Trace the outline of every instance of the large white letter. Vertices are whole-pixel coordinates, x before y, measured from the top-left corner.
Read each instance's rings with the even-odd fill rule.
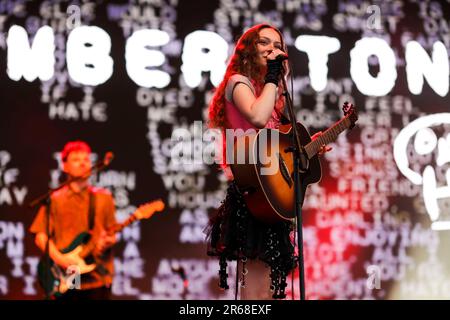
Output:
[[[68,38],[67,43],[67,56],[66,56],[68,72],[71,78],[75,81],[82,84],[95,86],[104,83],[111,77],[113,70],[113,60],[109,55],[111,47],[111,40],[108,34],[101,28],[93,26],[82,26],[73,29]]]
[[[31,49],[30,47],[27,32],[23,27],[15,25],[9,29],[7,40],[8,51],[7,56],[7,73],[10,79],[17,81],[23,76],[29,82],[34,81],[37,77],[44,81],[48,80],[53,76],[54,72],[55,59],[54,54],[55,49],[54,38],[54,34],[52,28],[48,26],[44,26],[39,29],[36,34]]]
[[[409,41],[406,46],[406,51],[405,55],[406,61],[406,68],[408,87],[411,93],[418,95],[422,92],[423,82],[423,78],[425,77],[430,86],[435,92],[441,96],[447,95],[449,88],[449,67],[448,54],[445,45],[439,41],[435,42],[433,46],[432,58],[431,60],[424,48],[417,41]]]
[[[364,38],[356,42],[354,48],[350,51],[351,63],[350,70],[351,76],[360,92],[366,95],[381,96],[388,94],[392,89],[394,87],[397,76],[395,55],[393,51],[389,46],[387,42],[379,38],[372,37],[368,38]],[[379,64],[379,72],[376,78],[369,73],[368,58],[373,55],[377,56]]]
[[[165,56],[161,51],[147,48],[150,46],[162,46],[168,43],[170,39],[168,33],[157,29],[145,29],[134,32],[131,37],[127,40],[125,57],[126,61],[126,67],[129,77],[137,84],[142,87],[150,88],[151,87],[164,88],[169,84],[171,79],[168,73],[158,70],[152,70],[147,68],[161,66],[165,61]]]
[[[224,75],[226,68],[226,61],[228,54],[228,44],[221,36],[216,33],[208,31],[194,31],[188,35],[185,39],[182,56],[183,63],[181,68],[185,82],[189,87],[193,88],[199,85],[201,81],[201,71],[210,71],[211,73],[210,78],[213,85],[217,87],[220,83]]]
[[[328,70],[327,65],[328,59],[328,55],[337,51],[340,49],[340,43],[338,39],[333,37],[304,35],[305,36],[298,36],[295,41],[295,46],[299,51],[303,51],[307,53],[309,61],[308,68],[309,66],[309,75],[312,88],[316,91],[321,91],[325,89],[327,82],[327,78]]]

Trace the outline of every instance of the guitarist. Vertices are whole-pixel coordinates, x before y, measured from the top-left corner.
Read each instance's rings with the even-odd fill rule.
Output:
[[[285,297],[286,277],[295,266],[294,249],[290,236],[293,226],[290,221],[270,225],[260,222],[251,215],[244,201],[242,194],[233,180],[229,167],[223,164],[223,168],[230,181],[226,197],[216,214],[211,219],[207,229],[208,255],[218,256],[220,261],[219,286],[227,290],[227,261],[239,259],[238,267],[241,299],[281,299]],[[229,63],[223,80],[213,96],[209,111],[210,126],[221,129],[224,134],[226,129],[247,129],[278,128],[283,117],[284,101],[282,94],[282,87],[279,83],[284,70],[288,71],[287,56],[287,49],[281,32],[274,27],[266,24],[259,24],[248,29],[239,39]],[[226,142],[224,138],[223,157],[225,157]],[[331,149],[323,145],[322,153]]]
[[[61,153],[61,158],[64,172],[70,177],[83,177],[83,179],[77,180],[54,194],[51,199],[50,214],[50,232],[49,251],[50,257],[56,265],[60,266],[64,273],[69,266],[79,265],[81,257],[64,255],[61,250],[69,246],[74,239],[82,232],[91,231],[92,235],[91,241],[96,241],[94,254],[101,257],[97,262],[98,267],[94,271],[81,275],[81,290],[68,290],[59,298],[65,300],[100,299],[109,299],[110,295],[113,273],[113,257],[111,247],[116,241],[115,235],[109,235],[104,231],[115,224],[115,207],[112,195],[105,189],[95,188],[90,185],[84,174],[90,170],[92,166],[90,158],[91,150],[88,144],[82,141],[73,141],[66,144]],[[38,248],[44,252],[47,240],[46,227],[46,208],[41,206],[30,228],[30,232],[35,233],[35,242]]]

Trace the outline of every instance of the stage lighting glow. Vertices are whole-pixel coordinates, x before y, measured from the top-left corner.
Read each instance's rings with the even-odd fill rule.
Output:
[[[157,47],[165,45],[169,42],[170,38],[167,32],[155,29],[145,29],[134,32],[131,37],[127,40],[125,53],[126,65],[126,69],[129,76],[135,83],[142,87],[148,88],[152,87],[163,88],[170,84],[171,78],[168,73],[160,70],[151,69],[149,68],[162,66],[166,60],[165,55],[159,50],[148,48],[151,47]]]
[[[198,30],[200,31],[195,31],[186,36],[182,56],[183,63],[181,69],[185,82],[189,87],[194,88],[200,84],[202,77],[202,72],[206,71],[210,71],[210,78],[213,85],[217,87],[220,83],[225,73],[226,67],[226,61],[228,57],[228,43],[218,34],[213,32]]]
[[[433,44],[433,50],[431,59],[423,47],[417,41],[409,41],[406,46],[406,50],[405,54],[406,62],[407,81],[409,90],[414,94],[419,95],[422,91],[424,79],[425,78],[432,89],[441,96],[447,95],[449,88],[449,60],[447,51],[445,46],[442,42],[438,41]]]
[[[107,32],[98,27],[92,26],[82,26],[76,28],[69,34],[67,42],[67,53],[66,57],[68,72],[71,78],[75,81],[81,84],[94,86],[99,85],[107,81],[111,76],[113,72],[113,60],[109,54],[111,49],[111,39]]]
[[[356,42],[354,47],[350,52],[351,61],[350,68],[350,74],[356,86],[361,93],[372,96],[383,96],[389,93],[392,89],[394,87],[397,76],[395,54],[386,41],[382,39],[374,37],[366,37]],[[379,73],[375,78],[369,73],[368,58],[373,55],[378,58],[379,66]]]
[[[38,29],[35,36],[31,48],[30,46],[27,31],[21,26],[14,25],[9,30],[7,40],[8,51],[7,56],[7,73],[10,79],[17,81],[23,76],[25,80],[31,82],[38,78],[43,81],[47,81],[53,77],[55,61],[54,53],[55,49],[54,38],[54,34],[52,28],[48,26],[44,26]]]
[[[306,52],[308,56],[309,62],[308,66],[309,68],[309,75],[312,88],[317,92],[324,90],[327,84],[328,69],[327,65],[328,61],[328,56],[340,49],[340,43],[338,39],[333,37],[304,35],[296,38],[295,43],[295,47],[300,51]]]

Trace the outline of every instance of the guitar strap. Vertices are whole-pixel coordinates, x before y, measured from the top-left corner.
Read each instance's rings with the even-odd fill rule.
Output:
[[[92,231],[94,227],[95,219],[95,193],[91,190],[89,190],[89,231]],[[98,273],[102,275],[103,276],[104,276],[110,273],[109,272],[105,267],[101,265],[97,265],[96,269]]]
[[[95,194],[90,188],[89,193],[89,231],[93,230],[95,222]]]

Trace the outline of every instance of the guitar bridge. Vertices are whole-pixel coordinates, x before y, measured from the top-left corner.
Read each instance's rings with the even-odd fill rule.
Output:
[[[289,186],[290,187],[292,187],[293,182],[289,174],[289,170],[283,158],[280,154],[281,153],[277,153],[277,155],[279,162],[279,169],[284,179]]]

